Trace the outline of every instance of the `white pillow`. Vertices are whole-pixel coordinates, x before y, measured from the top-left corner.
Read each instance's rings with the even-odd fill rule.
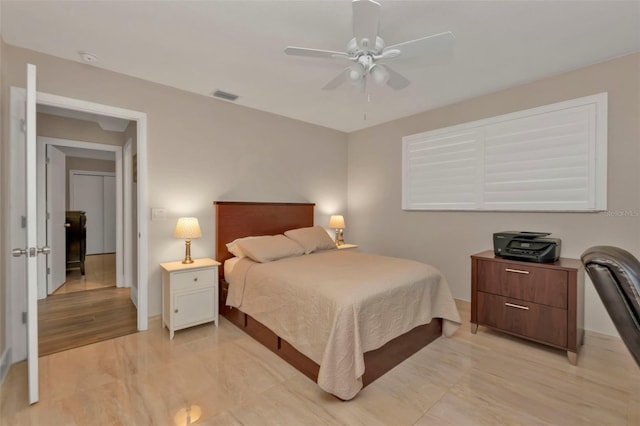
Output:
[[[305,251],[305,254],[309,254],[317,250],[334,249],[336,248],[335,242],[321,226],[314,226],[312,227],[302,228],[286,231],[284,235],[293,240],[303,247]]]
[[[246,257],[246,254],[242,252],[241,248],[236,244],[240,241],[250,239],[259,238],[261,237],[251,236],[247,236],[249,237],[238,238],[231,242],[226,244],[226,246],[229,252],[236,257],[240,258],[245,257]]]
[[[304,254],[304,248],[294,241],[280,234],[280,235],[258,237],[241,239],[237,241],[237,245],[244,255],[257,262],[264,263],[288,257],[298,256]]]

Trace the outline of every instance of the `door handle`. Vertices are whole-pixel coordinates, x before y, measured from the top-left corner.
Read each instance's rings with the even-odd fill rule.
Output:
[[[64,223],[64,227],[69,228],[71,227],[71,224],[69,223]]]
[[[47,246],[43,246],[42,248],[30,248],[26,249],[16,248],[11,250],[13,257],[19,257],[23,255],[31,257],[35,257],[39,253],[47,255],[51,253],[51,248]]]
[[[27,255],[28,254],[28,250],[27,249],[15,248],[16,249],[12,249],[12,255],[15,257],[19,257],[23,255]]]

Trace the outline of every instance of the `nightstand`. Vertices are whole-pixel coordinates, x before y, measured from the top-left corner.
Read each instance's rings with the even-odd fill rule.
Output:
[[[359,247],[358,245],[352,244],[341,244],[343,245],[339,245],[336,247],[340,250],[347,249],[354,249]]]
[[[218,327],[218,267],[220,263],[211,258],[196,259],[190,264],[184,264],[180,261],[170,262],[159,264],[163,268],[162,283],[162,320],[163,326],[168,328],[170,333],[170,339],[173,339],[175,331],[189,327],[213,321]]]

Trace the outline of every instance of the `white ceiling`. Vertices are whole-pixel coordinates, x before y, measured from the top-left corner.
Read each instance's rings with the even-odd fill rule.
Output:
[[[447,63],[431,64],[427,57],[394,62],[392,67],[413,82],[400,92],[370,84],[368,94],[360,93],[347,85],[331,92],[320,89],[346,65],[338,60],[286,56],[283,51],[287,45],[343,51],[352,34],[350,1],[162,1],[2,1],[0,5],[2,35],[6,43],[80,62],[78,51],[90,51],[99,57],[95,66],[208,96],[217,88],[240,95],[237,104],[348,132],[581,67],[640,50],[640,1],[382,1],[379,34],[388,45],[449,30],[456,35],[456,43],[452,59]]]

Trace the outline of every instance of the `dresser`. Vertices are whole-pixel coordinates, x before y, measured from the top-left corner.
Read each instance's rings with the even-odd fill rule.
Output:
[[[494,255],[493,251],[486,251],[471,256],[472,267],[471,304],[471,332],[476,333],[480,325],[565,350],[571,364],[576,365],[578,352],[583,340],[584,330],[584,269],[580,260],[562,258],[553,263],[537,263],[509,260]]]
[[[221,264],[211,258],[195,259],[192,264],[184,264],[180,261],[170,262],[160,264],[163,270],[162,275],[162,322],[164,327],[168,328],[170,335],[170,339],[173,339],[175,331],[189,327],[213,321],[218,327],[218,268]]]
[[[66,219],[65,223],[66,233],[66,268],[80,267],[81,275],[85,275],[86,238],[86,215],[84,211],[66,211]]]

